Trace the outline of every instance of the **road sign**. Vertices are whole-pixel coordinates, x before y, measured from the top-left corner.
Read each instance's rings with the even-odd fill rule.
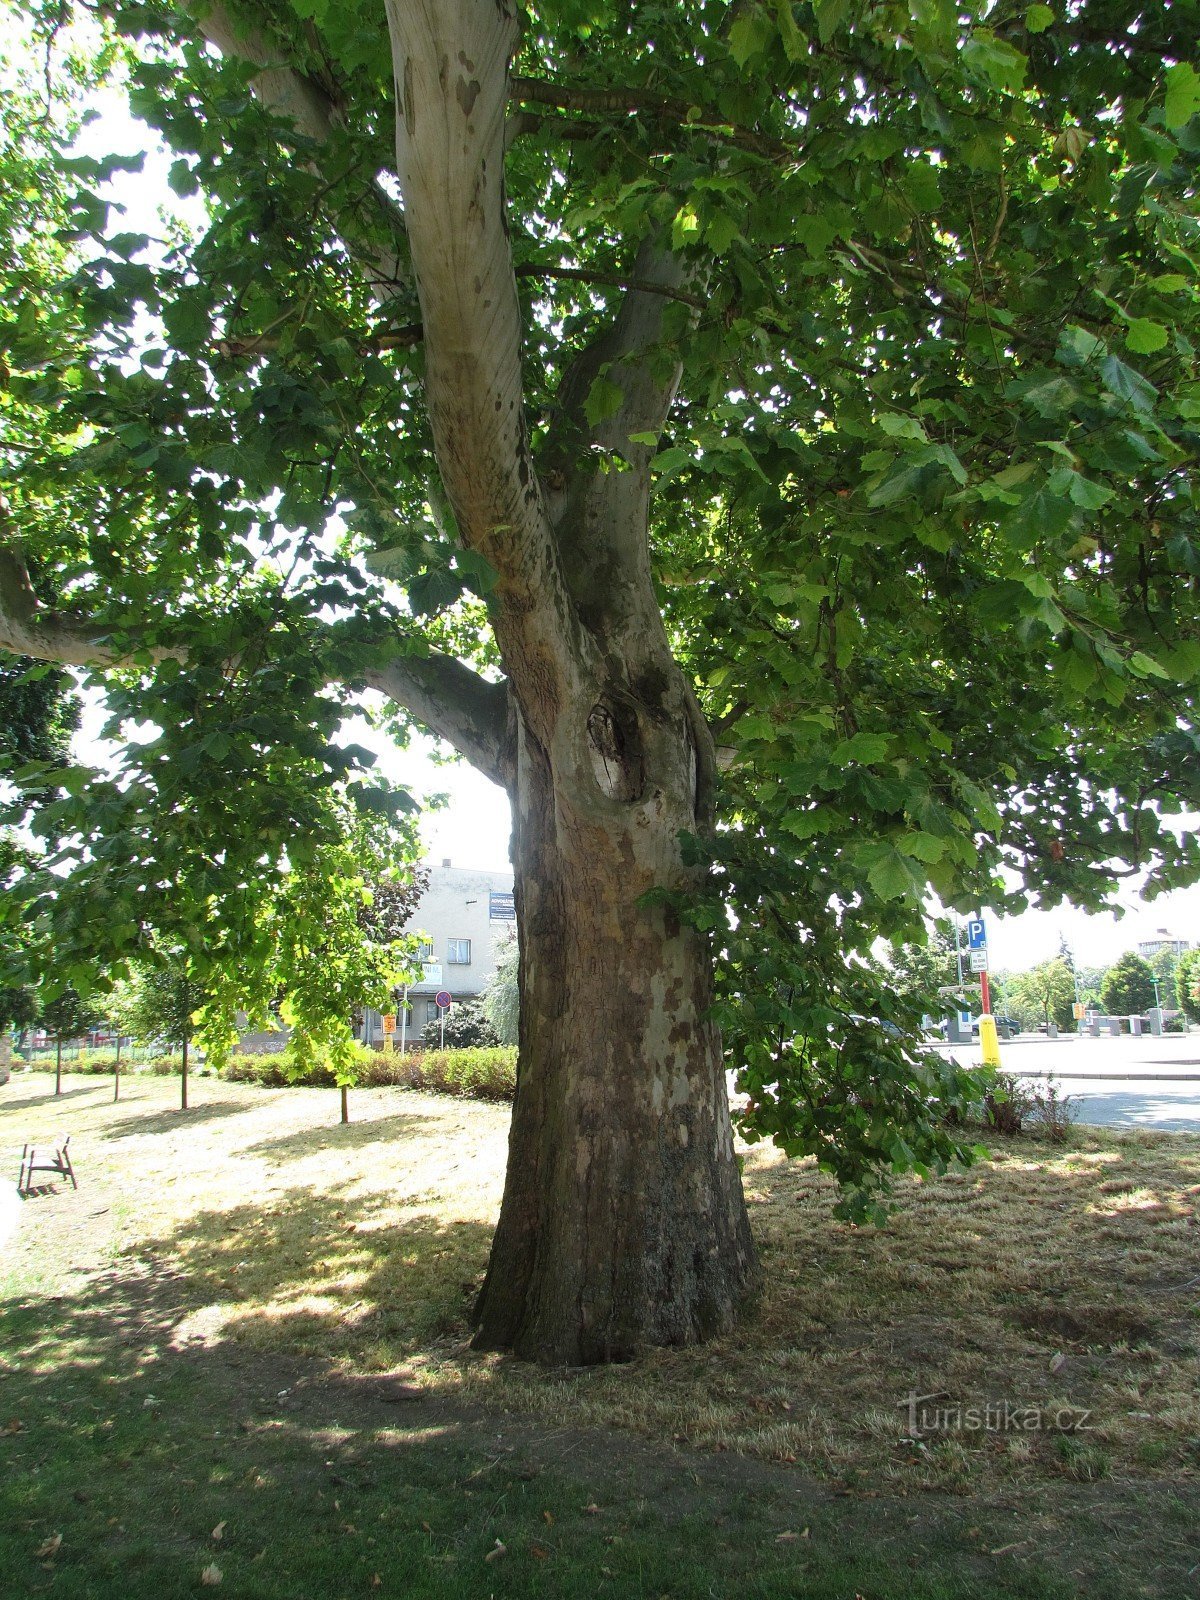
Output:
[[[385,1034],[394,1034],[396,1027],[396,1016],[393,1014],[383,1014],[382,1021],[383,1030]]]
[[[986,926],[984,921],[981,917],[968,920],[966,925],[967,929],[967,946],[970,951],[986,950],[987,944]]]
[[[447,1010],[451,1007],[452,999],[450,992],[443,989],[438,991],[435,997],[435,1002],[439,1009]]]
[[[971,972],[976,974],[988,972],[988,953],[986,947],[979,949],[972,949],[969,954]]]
[[[1075,1002],[1073,1006],[1073,1015],[1076,1020],[1084,1020],[1087,1013],[1087,1008],[1085,1004],[1080,1002]]]

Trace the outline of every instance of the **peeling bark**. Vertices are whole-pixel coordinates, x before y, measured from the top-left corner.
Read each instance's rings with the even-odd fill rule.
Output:
[[[734,1155],[719,1034],[709,1019],[711,960],[704,940],[661,903],[640,903],[652,888],[688,886],[678,844],[678,808],[692,796],[667,796],[651,779],[637,799],[613,798],[575,773],[556,773],[552,756],[524,732],[519,742],[513,851],[521,956],[521,1012],[519,1066],[505,1192],[487,1276],[476,1309],[477,1347],[511,1349],[520,1357],[566,1365],[626,1359],[648,1345],[687,1344],[727,1330],[756,1280],[755,1256]],[[681,750],[689,742],[682,722],[675,729]]]

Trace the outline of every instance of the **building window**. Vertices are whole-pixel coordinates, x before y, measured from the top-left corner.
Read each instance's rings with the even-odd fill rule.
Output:
[[[429,1000],[426,1004],[426,1023],[436,1023],[441,1015],[435,1000]]]
[[[419,950],[419,959],[423,962],[429,962],[434,960],[435,956],[435,947],[433,941],[422,941]]]
[[[466,965],[471,963],[471,941],[467,939],[449,939],[448,944],[447,964],[458,965]]]

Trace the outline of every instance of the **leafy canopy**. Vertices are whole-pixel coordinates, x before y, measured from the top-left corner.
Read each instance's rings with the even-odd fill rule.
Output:
[[[527,0],[512,87],[507,183],[511,244],[523,304],[526,401],[534,451],[553,482],[546,442],[567,367],[612,316],[645,240],[668,240],[687,270],[668,307],[659,362],[683,370],[665,435],[628,442],[654,451],[653,579],[672,643],[729,758],[717,833],[691,842],[709,892],[682,909],[716,938],[721,1022],[750,1101],[746,1129],[823,1160],[852,1186],[878,1168],[944,1161],[955,1148],[928,1115],[930,1100],[962,1100],[968,1085],[853,1016],[917,1019],[902,995],[880,993],[873,943],[918,938],[931,893],[946,907],[1103,902],[1118,873],[1146,866],[1152,890],[1190,881],[1200,868],[1200,841],[1168,820],[1200,800],[1193,694],[1200,661],[1196,503],[1200,96],[1192,5],[1086,0],[1068,7],[917,0],[695,0],[631,7],[595,0]],[[11,64],[4,167],[21,175],[3,225],[4,515],[62,605],[93,619],[128,665],[108,681],[115,728],[148,718],[154,737],[130,748],[120,782],[66,790],[55,825],[77,830],[76,870],[131,945],[146,897],[172,897],[222,963],[262,937],[264,900],[293,868],[318,881],[335,795],[384,808],[397,798],[363,783],[368,756],[336,741],[348,704],[389,662],[420,663],[436,648],[495,675],[487,563],[459,546],[440,492],[421,392],[424,351],[392,169],[392,64],[378,0],[238,0],[233,12],[335,112],[319,135],[252,93],[253,65],[207,47],[193,13],[164,3],[108,6],[102,44],[64,57],[55,5],[20,11],[39,38],[37,71]],[[107,74],[169,150],[169,185],[187,208],[149,235],[130,230],[106,183],[136,161],[81,153],[72,141],[83,89]],[[598,361],[583,408],[593,429],[618,413],[625,373]],[[62,896],[40,911],[69,946],[82,940]],[[617,472],[627,450],[578,443]],[[40,116],[47,82],[60,116]]]

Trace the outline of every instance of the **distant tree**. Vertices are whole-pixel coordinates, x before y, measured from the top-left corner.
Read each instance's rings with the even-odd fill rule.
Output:
[[[373,882],[356,913],[357,924],[372,945],[378,947],[390,946],[403,938],[422,895],[429,884],[429,872],[421,867],[412,867],[404,874],[399,874]]]
[[[894,997],[918,1011],[945,1014],[946,1002],[939,998],[939,989],[957,982],[958,962],[953,943],[946,930],[940,927],[933,931],[925,943],[907,942],[893,946],[888,953],[884,970],[884,983]]]
[[[444,1033],[441,1021],[436,1018],[427,1024],[422,1035],[422,1043],[429,1048],[440,1048],[443,1043],[448,1048],[494,1047],[501,1042],[496,1030],[491,1023],[481,1000],[471,1000],[452,1006],[445,1020]]]
[[[1176,993],[1176,972],[1178,964],[1178,957],[1173,946],[1167,944],[1147,959],[1152,972],[1159,982],[1159,994],[1163,1005],[1170,1006]]]
[[[103,1016],[94,1003],[81,997],[74,988],[67,986],[59,991],[52,999],[42,1001],[39,1007],[38,1022],[54,1039],[56,1047],[56,1073],[55,1096],[62,1093],[62,1045],[64,1041],[80,1037],[101,1024]]]
[[[1154,972],[1148,962],[1134,952],[1127,952],[1107,971],[1101,987],[1101,999],[1106,1011],[1115,1016],[1137,1015],[1143,1013],[1155,1004]]]
[[[79,725],[80,705],[73,678],[65,671],[0,651],[0,753],[20,762],[45,762],[61,765],[67,760],[71,736]]]
[[[1200,948],[1185,951],[1177,962],[1175,976],[1175,996],[1178,1006],[1193,1020],[1200,1019]]]
[[[482,996],[484,1010],[501,1044],[514,1045],[518,1043],[519,1031],[519,945],[515,932],[500,946],[497,955],[496,968]]]
[[[126,1002],[125,1017],[132,1033],[145,1042],[158,1041],[170,1049],[181,1049],[181,1109],[188,1109],[188,1070],[190,1046],[195,1033],[195,1016],[205,1003],[206,995],[195,974],[195,967],[187,951],[159,952],[156,964],[143,966],[133,990]]]
[[[112,989],[100,1002],[105,1020],[113,1033],[115,1049],[114,1070],[114,1102],[120,1099],[121,1057],[123,1036],[135,1034],[134,1021],[136,1017],[139,998],[137,984],[132,978],[121,978],[115,982]]]
[[[1075,976],[1061,958],[1040,965],[1027,972],[1014,975],[1007,983],[1007,1004],[1023,1025],[1043,1023],[1066,1027],[1072,1023],[1075,998]]]

